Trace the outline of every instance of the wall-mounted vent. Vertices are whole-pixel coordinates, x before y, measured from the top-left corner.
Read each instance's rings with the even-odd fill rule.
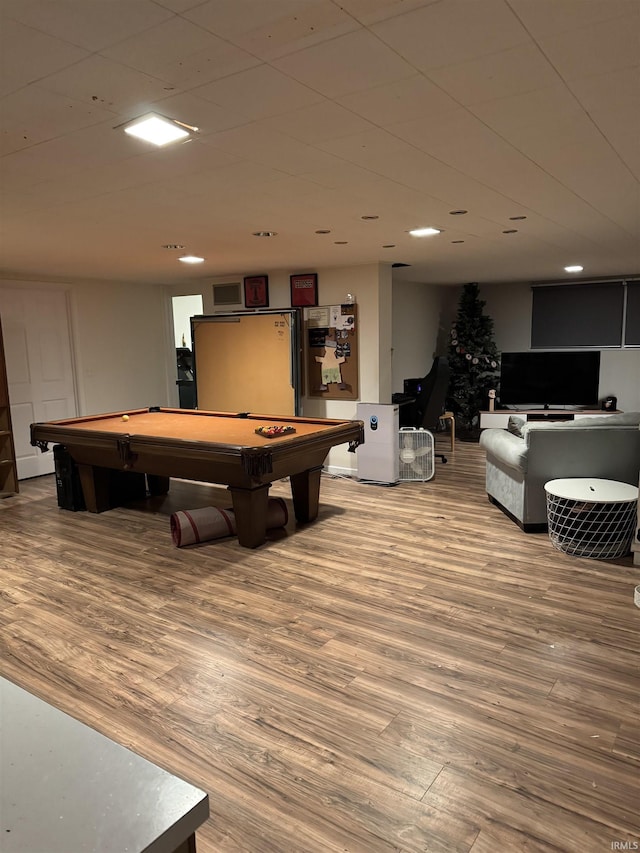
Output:
[[[241,285],[238,281],[237,283],[217,284],[213,284],[213,302],[215,307],[226,306],[236,306],[242,304],[241,291]]]

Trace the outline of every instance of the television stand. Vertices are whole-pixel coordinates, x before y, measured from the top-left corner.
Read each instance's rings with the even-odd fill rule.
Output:
[[[509,409],[511,410],[480,411],[480,429],[497,428],[507,429],[509,418],[515,416],[528,421],[567,421],[620,414],[618,410],[609,410],[605,411],[597,409],[569,410],[564,409],[540,409],[519,410]]]

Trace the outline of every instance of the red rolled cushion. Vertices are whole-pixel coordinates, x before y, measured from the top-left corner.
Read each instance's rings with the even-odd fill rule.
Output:
[[[203,507],[198,509],[178,511],[172,514],[170,518],[171,533],[174,544],[178,547],[204,542],[236,534],[236,523],[233,509],[220,509],[213,507]],[[267,529],[285,526],[288,520],[288,513],[285,501],[281,498],[269,498],[267,509]]]

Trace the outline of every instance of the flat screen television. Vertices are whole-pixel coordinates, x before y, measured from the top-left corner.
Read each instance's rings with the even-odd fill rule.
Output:
[[[600,351],[564,351],[548,352],[529,351],[525,352],[501,353],[499,401],[504,406],[564,407],[596,407],[598,402],[600,359]]]

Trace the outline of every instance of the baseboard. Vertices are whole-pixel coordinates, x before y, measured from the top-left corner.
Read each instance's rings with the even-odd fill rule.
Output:
[[[351,468],[347,468],[336,466],[325,466],[323,469],[323,473],[333,476],[342,477],[355,478],[357,474],[356,470]]]

